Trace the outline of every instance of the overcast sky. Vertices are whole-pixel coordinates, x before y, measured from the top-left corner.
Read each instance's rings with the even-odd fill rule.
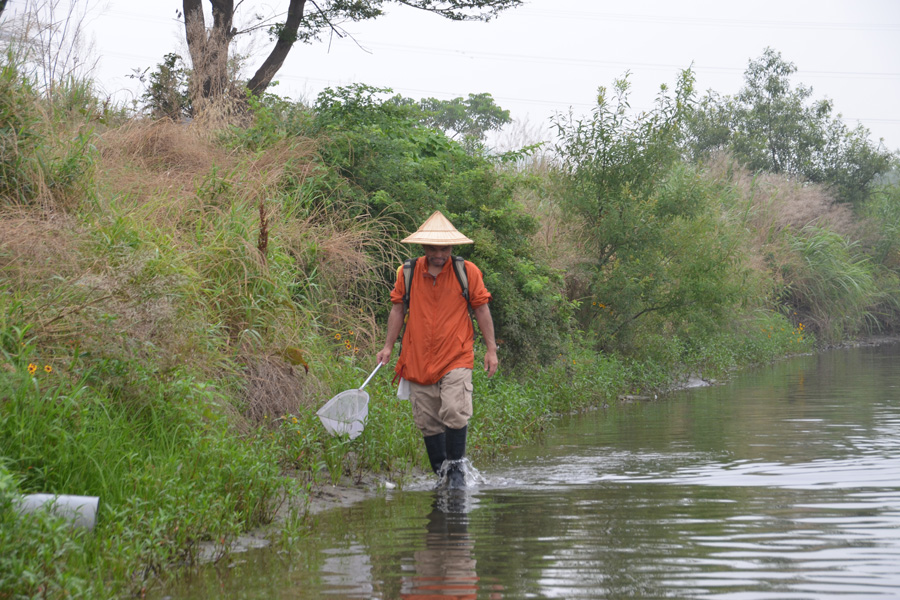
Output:
[[[312,100],[325,87],[357,82],[387,88],[411,98],[433,97],[445,99],[486,91],[517,120],[535,128],[546,124],[551,115],[571,110],[577,115],[590,113],[598,86],[608,86],[629,70],[634,108],[650,108],[661,83],[673,85],[680,70],[693,65],[699,89],[733,95],[740,88],[748,62],[771,46],[799,68],[793,82],[812,86],[814,99],[829,97],[851,127],[860,122],[871,130],[873,139],[883,138],[889,150],[900,150],[900,0],[632,0],[623,3],[604,0],[527,0],[524,6],[501,14],[489,23],[459,23],[405,7],[388,4],[389,14],[375,21],[344,25],[352,37],[334,38],[312,45],[297,44],[276,79],[281,83],[271,91],[290,98]],[[182,0],[105,0],[106,10],[99,6],[90,25],[101,60],[97,76],[107,93],[135,87],[135,82],[125,77],[134,68],[154,67],[168,51],[186,55],[181,24],[175,19]],[[286,7],[287,0],[244,0],[245,7]],[[249,60],[248,76],[262,57]],[[269,47],[264,39],[259,39],[259,55]],[[11,0],[13,7],[25,0]]]

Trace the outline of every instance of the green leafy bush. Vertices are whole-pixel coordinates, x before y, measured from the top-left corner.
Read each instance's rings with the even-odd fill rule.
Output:
[[[20,72],[17,58],[12,50],[8,50],[5,59],[0,67],[0,195],[6,203],[11,200],[26,203],[31,201],[40,194],[40,171],[36,155],[36,150],[40,144],[40,132],[41,116],[38,109],[37,94],[32,85]]]
[[[585,242],[569,276],[569,295],[580,304],[577,315],[582,328],[595,334],[600,347],[641,354],[641,331],[674,333],[698,321],[707,324],[725,317],[742,294],[742,265],[738,254],[739,235],[717,213],[721,189],[680,159],[680,135],[692,99],[692,73],[683,72],[674,98],[662,93],[654,110],[634,117],[628,110],[628,81],[617,81],[613,100],[601,89],[597,106],[589,120],[560,120],[558,151],[562,160],[560,176],[564,180],[561,204],[580,225]]]

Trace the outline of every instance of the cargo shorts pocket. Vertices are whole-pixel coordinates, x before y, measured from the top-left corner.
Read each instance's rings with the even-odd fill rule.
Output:
[[[473,393],[474,387],[471,381],[464,382],[463,391],[462,405],[460,409],[460,412],[470,418],[473,414]]]
[[[473,413],[473,388],[470,369],[460,368],[449,372],[442,381],[442,396],[441,419],[446,426],[455,430],[466,426]]]

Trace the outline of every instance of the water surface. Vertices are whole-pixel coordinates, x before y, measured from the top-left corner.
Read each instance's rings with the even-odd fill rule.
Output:
[[[309,598],[659,598],[792,599],[900,597],[900,345],[831,351],[744,373],[726,385],[682,391],[651,402],[641,402],[571,418],[554,429],[541,445],[525,448],[480,471],[484,481],[463,495],[432,492],[427,481],[322,516],[315,538],[304,540],[296,552],[255,551],[233,557],[229,564],[210,567],[167,593],[172,598],[298,599]]]

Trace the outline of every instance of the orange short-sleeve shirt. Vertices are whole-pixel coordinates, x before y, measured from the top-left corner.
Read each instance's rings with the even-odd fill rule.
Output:
[[[416,261],[410,293],[410,304],[401,351],[395,370],[402,377],[410,381],[424,385],[435,383],[454,368],[474,368],[473,325],[468,313],[468,308],[459,283],[453,270],[452,260],[448,260],[436,278],[428,272],[426,257],[421,257]],[[484,285],[482,272],[471,262],[465,261],[471,306],[476,308],[490,302],[491,295]],[[391,301],[396,304],[402,303],[405,290],[404,274],[401,268],[391,295]]]

